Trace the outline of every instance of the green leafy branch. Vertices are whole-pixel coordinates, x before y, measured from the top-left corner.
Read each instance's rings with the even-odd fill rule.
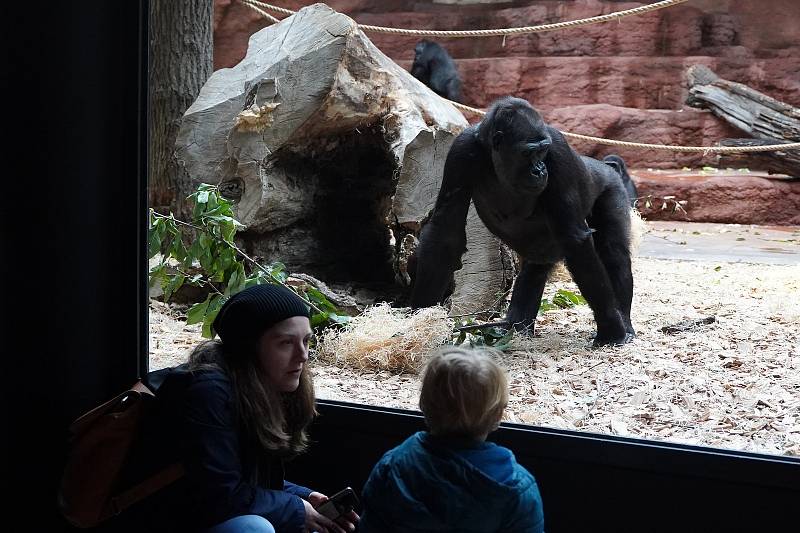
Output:
[[[211,326],[224,302],[231,296],[250,286],[261,284],[275,284],[282,285],[296,292],[313,310],[311,321],[313,327],[346,323],[350,318],[343,314],[316,288],[311,286],[299,290],[285,284],[289,275],[283,263],[274,262],[264,266],[257,262],[237,246],[234,241],[235,233],[244,226],[234,218],[232,203],[220,195],[217,186],[201,184],[195,193],[188,197],[193,203],[192,224],[176,219],[171,213],[167,216],[151,210],[148,245],[149,259],[161,253],[160,262],[151,268],[149,274],[150,286],[160,283],[166,303],[184,283],[209,288],[209,294],[205,300],[191,306],[187,313],[187,324],[202,323],[202,335],[207,338],[213,338]],[[184,235],[183,229],[191,230],[191,236]]]
[[[558,289],[553,297],[551,301],[545,298],[541,299],[540,311],[544,312],[552,310],[570,308],[579,305],[586,305],[587,303],[584,297],[578,293],[575,293],[565,289]]]
[[[482,324],[476,320],[475,316],[460,315],[456,323],[450,344],[459,345],[468,343],[470,347],[483,346],[490,346],[502,350],[507,349],[513,337],[514,330],[508,327],[502,322],[491,322]],[[543,298],[540,304],[540,313],[558,309],[563,309],[588,304],[582,295],[565,289],[558,289],[551,300]]]

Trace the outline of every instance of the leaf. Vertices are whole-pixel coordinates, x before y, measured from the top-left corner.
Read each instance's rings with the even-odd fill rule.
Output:
[[[204,250],[197,258],[200,262],[201,268],[207,271],[209,275],[211,275],[214,261],[214,258]]]
[[[559,308],[555,305],[551,304],[549,300],[547,299],[542,299],[540,305],[540,312],[544,312],[552,310],[557,309]]]
[[[202,336],[205,338],[213,338],[214,334],[212,326],[214,321],[222,306],[227,299],[221,295],[216,294],[211,300],[207,308],[202,329]]]
[[[149,286],[153,287],[157,281],[161,280],[165,275],[166,263],[160,263],[149,270]]]
[[[162,286],[164,293],[164,302],[168,301],[172,294],[176,291],[184,284],[185,276],[181,274],[177,274],[170,279],[166,286]]]
[[[311,327],[313,328],[323,324],[328,321],[329,315],[328,313],[323,311],[322,313],[316,313],[312,315],[310,322]]]
[[[493,339],[499,339],[503,338],[506,334],[506,330],[496,327],[487,328],[482,330],[484,338],[489,337]]]
[[[194,239],[188,251],[188,258],[199,261],[200,256],[202,256],[205,252],[201,244],[200,243],[199,239]]]
[[[222,239],[229,243],[233,245],[233,241],[237,228],[237,224],[234,220],[233,223],[226,223],[222,225]]]
[[[580,295],[564,289],[559,289],[553,298],[552,304],[560,308],[569,308],[578,305],[586,304],[586,300]]]
[[[266,277],[263,273],[259,271],[258,273],[247,278],[245,283],[244,288],[248,288],[252,286],[271,283],[272,281]]]
[[[352,320],[350,316],[346,315],[342,315],[335,313],[329,313],[328,320],[335,324],[342,325],[348,324]]]
[[[244,267],[241,263],[237,263],[231,274],[230,278],[226,287],[225,294],[231,296],[239,292],[245,288],[247,279],[244,271]]]
[[[214,240],[208,233],[204,232],[199,234],[198,240],[200,245],[203,250],[207,250],[211,249],[214,244]]]
[[[209,293],[205,301],[198,303],[194,305],[188,310],[187,315],[187,319],[186,324],[190,325],[202,322],[205,316],[211,297]]]
[[[187,259],[188,253],[179,234],[174,239],[170,251],[170,255],[176,259],[180,262],[185,264]]]
[[[218,195],[216,191],[208,193],[208,199],[207,201],[209,210],[210,209],[217,209],[219,205],[218,199]]]
[[[158,232],[153,229],[153,226],[151,226],[148,237],[148,259],[151,259],[160,252],[161,244],[161,240],[159,236],[158,237]]]
[[[337,308],[317,289],[313,287],[309,287],[306,291],[306,295],[311,302],[315,304],[323,310],[330,312],[336,312]]]
[[[513,328],[508,330],[508,332],[500,339],[494,345],[495,348],[503,351],[507,350],[510,345],[511,341],[513,338],[514,332]]]
[[[266,268],[272,276],[282,282],[286,280],[288,276],[285,265],[280,262],[276,262],[269,264]]]
[[[572,303],[576,305],[584,305],[588,303],[581,294],[577,293],[564,289],[560,289],[556,292],[562,295],[566,298]]]

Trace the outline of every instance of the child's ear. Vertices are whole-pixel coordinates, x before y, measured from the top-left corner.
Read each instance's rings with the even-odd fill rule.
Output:
[[[492,431],[497,430],[501,422],[502,422],[503,416],[505,409],[502,409],[498,414],[495,422]]]

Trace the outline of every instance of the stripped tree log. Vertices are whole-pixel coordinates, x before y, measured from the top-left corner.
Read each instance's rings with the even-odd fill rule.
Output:
[[[751,146],[800,141],[800,109],[774,99],[743,84],[722,79],[704,65],[694,65],[687,70],[687,77],[689,92],[686,102],[689,106],[708,109],[717,116],[754,137],[766,142],[744,139],[731,139],[721,142],[725,146]],[[728,155],[719,158],[721,163],[745,164],[749,168],[763,169],[771,173],[784,173],[794,177],[800,177],[800,150],[787,150],[786,151],[741,153],[733,156]]]
[[[800,150],[784,150],[772,152],[759,152],[720,154],[718,158],[719,166],[724,167],[744,167],[765,170],[771,174],[784,174],[793,179],[800,179]],[[773,144],[789,143],[793,141],[781,141],[773,139],[768,140],[758,139],[725,139],[720,142],[720,146],[763,146]]]
[[[445,158],[454,139],[468,124],[462,114],[378,50],[350,18],[317,3],[251,36],[246,56],[236,67],[216,70],[184,116],[176,149],[190,179],[178,192],[185,198],[201,183],[218,184],[223,195],[235,202],[237,219],[247,227],[237,236],[243,248],[264,261],[282,261],[291,272],[304,272],[339,290],[344,284],[361,305],[376,299],[400,302],[407,296],[415,239],[434,205],[441,182]],[[467,250],[462,259],[464,267],[455,274],[452,307],[458,310],[487,309],[509,285],[509,274],[500,243],[470,210]]]

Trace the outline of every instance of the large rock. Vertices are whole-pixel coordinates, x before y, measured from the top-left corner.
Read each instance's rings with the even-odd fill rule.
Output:
[[[375,297],[402,300],[408,278],[405,262],[413,252],[414,238],[436,200],[445,158],[454,137],[468,124],[461,114],[379,51],[348,17],[318,3],[251,36],[246,57],[233,68],[216,71],[185,115],[177,143],[179,160],[183,161],[191,180],[178,194],[189,195],[199,183],[219,184],[222,194],[236,201],[236,216],[245,226],[243,247],[266,261],[282,260],[291,271],[303,271],[329,282],[373,288]],[[462,271],[457,273],[453,304],[463,301],[478,309],[486,308],[508,284],[500,246],[471,211],[468,248]]]
[[[734,2],[718,0],[692,0],[692,2],[616,21],[542,33],[483,38],[442,38],[441,42],[455,58],[467,58],[525,56],[584,56],[607,57],[632,56],[641,57],[705,55],[724,56],[727,48],[740,47],[756,57],[767,57],[776,52],[794,47],[794,56],[800,36],[800,25],[789,23],[800,17],[800,4],[795,0],[769,0],[767,8],[764,2]],[[331,7],[354,18],[360,23],[390,27],[435,30],[507,28],[574,20],[641,6],[644,2],[581,0],[557,2],[553,0],[463,3],[457,7],[443,2],[395,0],[327,0]],[[218,67],[233,65],[244,56],[248,36],[268,24],[264,18],[235,0],[215,0],[215,62]],[[382,52],[395,59],[412,59],[414,46],[419,37],[393,34],[373,33],[369,35]],[[297,9],[306,3],[302,0],[286,0],[280,6]]]
[[[733,127],[721,121],[710,112],[688,109],[676,111],[668,110],[644,110],[612,106],[603,104],[595,104],[554,109],[543,113],[544,120],[563,131],[618,140],[657,144],[675,144],[683,146],[712,146],[720,139],[732,136],[736,131]],[[611,153],[621,154],[629,166],[663,169],[711,165],[716,163],[716,155],[704,156],[702,152],[679,152],[647,149],[647,150],[618,147],[568,139],[570,145],[580,153],[601,159]]]
[[[648,220],[679,220],[683,221],[800,226],[800,181],[770,178],[766,173],[725,170],[648,171],[633,169],[631,173],[640,198],[653,197],[652,208],[647,209],[640,200],[641,215]],[[662,209],[663,199],[666,195],[684,203],[685,212],[672,210],[673,202],[668,200],[666,209]]]
[[[518,57],[457,60],[457,66],[463,79],[469,81],[463,85],[464,100],[477,107],[485,107],[496,98],[507,95],[514,95],[529,101],[541,109],[601,103],[643,109],[681,109],[688,93],[686,74],[687,66],[701,64],[713,69],[723,78],[736,80],[779,100],[800,105],[800,55],[789,58],[754,58],[738,47],[743,56],[721,58],[701,56],[683,57]],[[400,65],[410,71],[411,61],[399,61]]]

